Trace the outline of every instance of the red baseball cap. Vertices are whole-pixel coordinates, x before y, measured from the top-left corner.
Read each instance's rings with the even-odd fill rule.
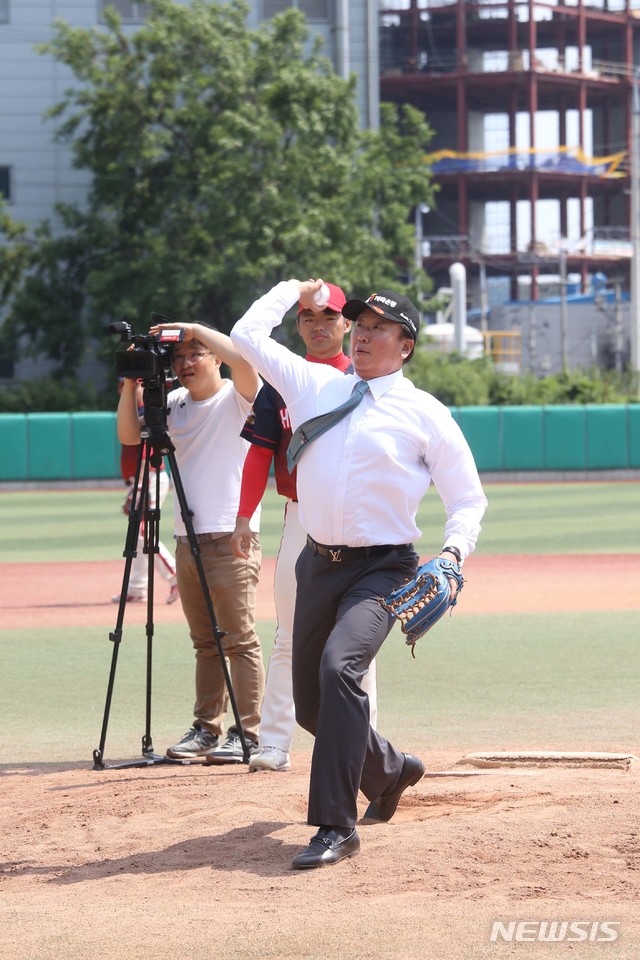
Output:
[[[329,298],[327,304],[323,309],[329,309],[341,313],[342,309],[346,302],[346,297],[342,289],[336,285],[326,282],[325,284],[329,291]],[[297,313],[299,315],[304,308],[299,304]]]

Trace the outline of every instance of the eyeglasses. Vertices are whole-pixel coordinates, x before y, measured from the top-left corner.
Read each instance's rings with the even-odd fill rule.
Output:
[[[211,355],[211,352],[192,352],[185,355],[172,356],[171,366],[175,369],[182,366],[187,362],[191,365],[196,365],[205,357]]]

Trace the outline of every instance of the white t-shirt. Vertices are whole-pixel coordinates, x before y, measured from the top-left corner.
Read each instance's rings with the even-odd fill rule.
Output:
[[[240,434],[252,405],[237,392],[231,380],[223,380],[223,387],[209,399],[195,402],[183,386],[168,393],[168,433],[176,449],[176,458],[188,507],[193,513],[193,525],[196,533],[226,533],[234,531],[239,503],[242,469],[250,444],[241,438]],[[186,535],[186,529],[183,521],[177,496],[174,491],[174,527],[176,535]],[[260,511],[259,506],[250,520],[250,529],[257,533],[259,529]]]

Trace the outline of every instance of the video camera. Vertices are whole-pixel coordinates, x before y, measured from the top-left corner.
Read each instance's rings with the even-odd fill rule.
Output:
[[[172,379],[171,366],[172,346],[184,339],[184,330],[175,330],[163,331],[157,335],[132,335],[130,324],[120,321],[107,325],[107,333],[121,333],[121,342],[116,346],[115,359],[115,368],[118,376],[142,381],[152,386],[163,384],[168,379]],[[171,322],[170,318],[157,313],[151,313],[152,323]]]
[[[180,329],[164,331],[157,335],[132,335],[130,325],[122,320],[109,324],[106,329],[108,333],[121,333],[121,339],[115,350],[115,368],[119,377],[141,381],[144,388],[143,395],[145,431],[156,443],[151,460],[152,466],[158,467],[162,456],[174,447],[166,436],[167,424],[167,383],[174,379],[171,369],[172,346],[184,340],[184,331]],[[151,312],[152,323],[172,322],[167,316]],[[162,444],[157,443],[158,438],[162,438]]]

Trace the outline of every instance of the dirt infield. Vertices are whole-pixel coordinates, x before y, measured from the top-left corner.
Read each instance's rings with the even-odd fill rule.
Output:
[[[405,794],[390,824],[361,824],[362,854],[335,867],[317,871],[291,871],[289,862],[314,832],[304,823],[310,756],[296,753],[290,774],[250,774],[241,768],[176,765],[94,771],[85,764],[0,764],[0,956],[5,960],[248,960],[472,960],[517,955],[540,957],[566,956],[636,960],[640,954],[640,770],[559,769],[471,771],[455,765],[465,751],[434,753],[426,740],[405,745],[423,757],[429,774]],[[512,557],[472,558],[464,568],[468,581],[455,616],[486,612],[601,609],[640,610],[640,557]],[[1,566],[0,608],[2,628],[112,623],[115,609],[109,598],[119,588],[120,563]],[[581,927],[556,927],[565,940],[549,943],[530,942],[541,930],[534,924],[518,928],[525,941],[516,945],[490,941],[494,922],[580,921]],[[263,570],[259,617],[273,617],[270,569]],[[155,613],[159,622],[182,620],[179,604],[167,608],[161,583]],[[136,604],[126,615],[143,624],[145,607]],[[25,737],[37,734],[37,722],[25,716]],[[500,572],[509,569],[509,592],[504,594]],[[556,596],[548,592],[551,581],[560,584]]]
[[[518,944],[527,956],[604,956],[620,960],[639,956],[640,867],[637,772],[546,770],[439,776],[459,758],[452,754],[429,754],[428,744],[418,745],[432,773],[406,793],[392,822],[359,826],[363,846],[359,856],[321,871],[291,871],[289,863],[313,832],[304,822],[309,756],[293,756],[293,770],[286,774],[248,774],[246,768],[216,769],[198,765],[95,772],[77,767],[1,768],[3,860],[0,876],[0,955],[7,960],[123,960],[309,958],[340,960],[464,960],[512,955],[513,946],[490,941],[494,921],[588,921],[587,937],[599,921],[617,922],[618,943],[564,942],[549,946]]]
[[[456,617],[471,613],[500,613],[597,609],[640,610],[640,554],[605,556],[548,555],[543,558],[527,555],[470,557],[465,564],[465,589],[455,612]],[[2,564],[0,590],[0,628],[80,626],[113,622],[118,608],[109,599],[120,591],[122,576],[122,560],[49,564]],[[272,589],[274,558],[264,558],[258,597],[258,619],[275,619]],[[166,587],[161,580],[156,585],[154,616],[158,622],[182,622],[181,604],[165,605]],[[134,604],[127,607],[127,623],[145,624],[146,605]],[[508,576],[508,586],[505,590],[505,572]]]

